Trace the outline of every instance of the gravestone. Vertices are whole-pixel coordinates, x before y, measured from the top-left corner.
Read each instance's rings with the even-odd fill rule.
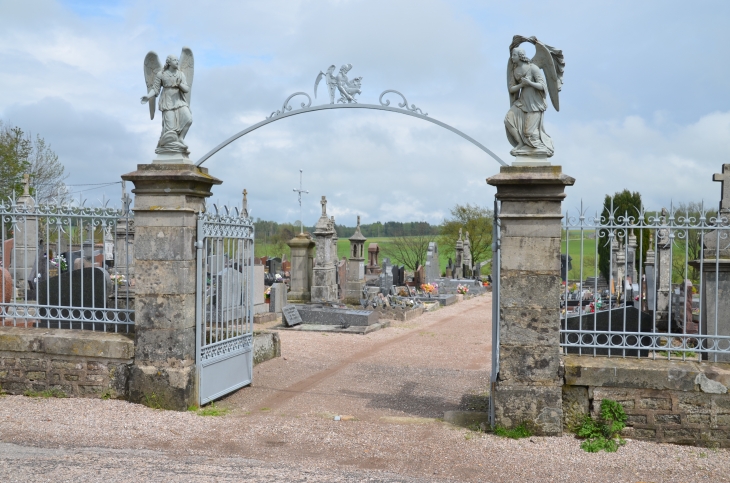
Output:
[[[244,275],[236,269],[229,268],[225,268],[215,275],[213,288],[215,313],[217,314],[217,321],[226,322],[240,319],[244,317],[243,306]]]
[[[270,295],[269,308],[269,312],[276,313],[281,313],[283,308],[287,302],[287,286],[283,283],[274,283],[271,287]]]
[[[223,270],[226,266],[226,258],[221,247],[221,251],[214,254],[215,255],[208,256],[207,263],[208,263],[207,268],[208,273],[212,274],[216,274]]]
[[[38,288],[38,305],[84,308],[91,309],[104,309],[107,305],[108,295],[113,294],[113,284],[109,275],[105,269],[97,267],[89,267],[64,272],[57,276],[49,278],[47,283],[40,284]],[[58,309],[50,309],[39,306],[38,311],[40,319],[58,323],[64,328],[70,326],[68,322],[52,318]],[[83,310],[83,319],[90,319],[103,320],[103,310]],[[67,309],[60,309],[61,315],[78,317],[79,311],[74,311]],[[91,329],[91,322],[83,322],[83,328]],[[74,322],[71,327],[76,329],[81,322]],[[101,324],[97,323],[96,328],[102,329]]]
[[[384,295],[388,295],[390,291],[393,284],[393,267],[391,264],[390,260],[387,256],[386,258],[384,258],[378,280],[379,282],[380,292]]]
[[[300,314],[296,306],[290,304],[286,305],[282,308],[283,319],[287,326],[291,327],[302,323],[302,319]]]
[[[254,288],[254,315],[259,313],[268,312],[268,307],[266,306],[264,293],[265,291],[265,281],[264,265],[255,265],[253,270],[254,274],[253,278]]]
[[[266,265],[269,274],[274,275],[280,272],[282,267],[282,263],[280,258],[273,258],[268,260],[267,259]]]
[[[440,264],[437,243],[435,242],[429,242],[427,253],[425,271],[425,278],[423,283],[433,283],[436,279],[440,278],[441,273],[440,270]]]
[[[369,262],[366,268],[366,274],[379,274],[381,270],[378,260],[379,254],[379,247],[377,243],[369,243],[368,250]]]
[[[9,268],[11,265],[11,256],[14,245],[14,239],[10,238],[12,239],[5,240],[2,247],[3,252],[2,254],[2,258],[0,258],[0,262],[2,263],[2,267]]]
[[[414,273],[414,284],[415,286],[420,288],[421,285],[425,283],[425,273],[426,273],[425,269],[423,265],[419,265],[417,269]]]
[[[345,289],[347,282],[347,259],[343,256],[342,260],[339,261],[338,266],[337,272],[338,276],[337,278],[338,292],[338,299],[342,301],[345,297]]]
[[[282,261],[282,269],[281,267],[282,272],[286,273],[290,273],[291,269],[291,262],[289,261]]]

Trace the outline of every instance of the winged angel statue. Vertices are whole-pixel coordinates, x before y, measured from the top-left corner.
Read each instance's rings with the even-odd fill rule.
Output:
[[[505,125],[508,139],[514,148],[510,153],[514,156],[522,156],[542,158],[551,156],[555,153],[552,141],[544,129],[544,113],[547,108],[546,98],[548,91],[554,108],[559,112],[559,94],[563,83],[562,79],[565,64],[562,51],[541,42],[534,37],[525,38],[516,34],[510,46],[511,55],[507,70],[507,81],[511,106],[505,118]],[[524,42],[529,42],[535,45],[536,53],[532,59],[527,57],[524,50],[518,47]]]
[[[329,92],[330,104],[334,104],[335,91],[339,90],[341,96],[337,101],[344,103],[357,103],[354,96],[361,93],[361,83],[362,77],[358,77],[350,81],[347,74],[352,68],[352,64],[346,64],[341,67],[338,75],[333,75],[336,65],[331,65],[328,69],[326,73],[320,71],[315,81],[314,89],[315,99],[317,96],[317,88],[321,80],[325,78]]]
[[[168,56],[163,67],[156,53],[151,50],[144,59],[144,73],[146,85],[148,90],[147,95],[141,98],[141,104],[149,103],[150,118],[154,120],[156,99],[159,96],[159,109],[162,114],[162,132],[156,150],[159,158],[166,157],[173,158],[178,157],[187,158],[189,154],[188,146],[184,143],[184,139],[192,123],[192,116],[189,105],[194,74],[194,60],[192,50],[184,46],[179,59],[173,55]]]

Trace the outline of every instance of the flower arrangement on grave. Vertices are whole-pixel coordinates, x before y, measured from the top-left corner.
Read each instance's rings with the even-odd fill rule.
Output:
[[[269,286],[265,289],[264,293],[265,299],[269,299],[270,298],[271,286]]]
[[[127,281],[126,280],[125,276],[122,274],[113,274],[109,276],[111,280],[118,285],[125,285]]]
[[[460,294],[464,295],[468,293],[469,291],[469,290],[468,286],[459,284],[457,287],[457,293]]]
[[[66,260],[64,256],[62,254],[51,259],[50,262],[51,266],[58,268],[59,268],[63,271],[67,270],[68,269],[68,265]]]
[[[432,294],[436,293],[437,289],[437,285],[435,284],[427,283],[421,285],[421,289],[424,293],[428,294]]]

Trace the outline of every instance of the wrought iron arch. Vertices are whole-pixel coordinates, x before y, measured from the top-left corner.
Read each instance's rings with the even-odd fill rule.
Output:
[[[409,105],[404,95],[398,91],[389,89],[382,92],[379,97],[379,104],[359,104],[353,100],[348,103],[338,104],[333,103],[313,106],[311,97],[306,92],[297,92],[289,96],[284,102],[281,109],[274,112],[264,120],[245,129],[230,137],[218,145],[199,159],[194,165],[199,166],[223,148],[247,134],[275,121],[304,113],[335,109],[367,109],[393,112],[407,115],[433,123],[458,135],[470,142],[486,153],[503,166],[508,165],[493,152],[470,136],[463,132],[447,124],[430,117],[414,104]],[[299,95],[307,96],[308,101],[305,105],[303,101],[300,108],[293,108],[289,103],[291,99]],[[398,94],[403,101],[397,103],[398,107],[390,106],[390,100],[383,101],[383,97],[390,93]],[[315,86],[315,98],[316,96],[316,84]]]

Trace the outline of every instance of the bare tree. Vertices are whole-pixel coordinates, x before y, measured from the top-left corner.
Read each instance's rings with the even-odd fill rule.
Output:
[[[456,204],[451,210],[451,218],[444,220],[439,241],[440,251],[445,253],[454,251],[460,228],[469,232],[472,258],[474,263],[491,259],[491,253],[493,218],[493,212],[487,208],[469,204],[463,205]]]
[[[399,263],[403,265],[410,270],[416,271],[420,265],[425,265],[429,242],[433,241],[433,235],[420,235],[406,236],[402,235],[394,237],[389,244],[384,246],[384,251],[386,255],[392,258],[394,262]]]

